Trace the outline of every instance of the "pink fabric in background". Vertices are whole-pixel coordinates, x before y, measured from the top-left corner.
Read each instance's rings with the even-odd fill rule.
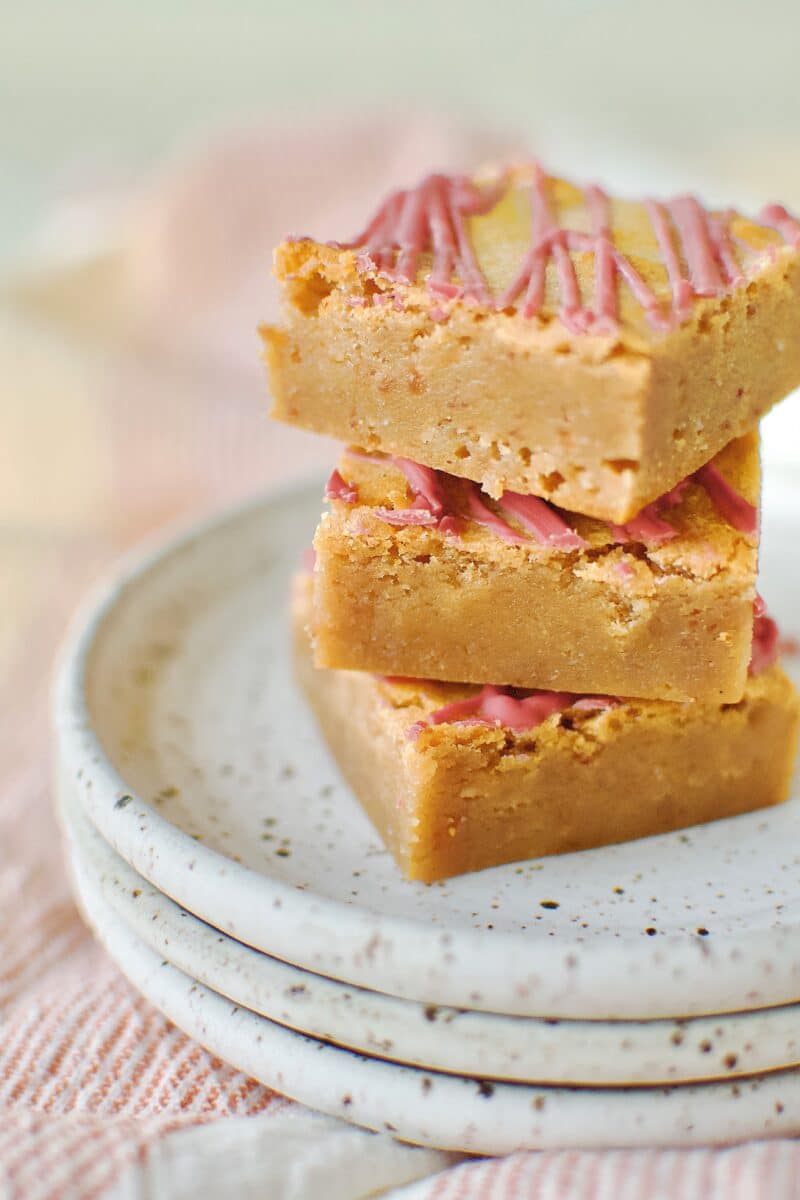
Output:
[[[352,232],[381,192],[434,166],[468,167],[488,156],[496,143],[425,121],[394,128],[378,123],[302,131],[263,130],[237,135],[164,172],[131,203],[112,243],[97,247],[96,260],[41,276],[24,294],[25,314],[0,312],[0,364],[8,387],[0,403],[6,461],[0,477],[0,549],[3,585],[0,601],[0,991],[0,1196],[4,1200],[91,1200],[102,1197],[253,1196],[321,1197],[319,1165],[302,1176],[302,1149],[278,1185],[268,1131],[303,1111],[212,1057],[167,1022],[131,989],[85,931],[70,896],[51,807],[47,691],[52,659],[69,614],[86,586],[134,541],[172,517],[204,512],[329,460],[329,444],[266,423],[254,325],[276,311],[268,273],[271,245],[287,230],[333,236]],[[398,1150],[366,1190],[354,1166],[387,1142],[334,1123],[308,1126],[307,1149],[347,1145],[330,1160],[325,1200],[374,1194],[424,1174],[430,1177],[396,1192],[410,1200],[781,1200],[800,1195],[800,1150],[793,1141],[762,1143],[729,1150],[521,1154],[504,1160],[469,1162],[432,1175],[449,1160]],[[195,1126],[211,1121],[232,1132],[224,1150],[215,1148],[211,1131],[193,1146],[186,1191],[177,1187],[177,1147]],[[227,1184],[249,1156],[252,1186]],[[238,1114],[258,1138],[235,1137]]]
[[[254,330],[260,321],[278,318],[277,289],[271,277],[272,248],[287,234],[313,234],[323,239],[353,235],[386,192],[433,169],[463,170],[513,150],[511,141],[489,133],[465,132],[462,127],[421,118],[396,125],[380,120],[346,122],[339,118],[326,127],[291,124],[242,131],[208,145],[164,170],[162,177],[136,197],[122,224],[125,302],[132,327],[140,338],[201,361],[210,359],[252,373],[257,364]]]

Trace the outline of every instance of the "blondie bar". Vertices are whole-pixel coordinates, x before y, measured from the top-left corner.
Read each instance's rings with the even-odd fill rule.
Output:
[[[664,832],[776,804],[787,797],[796,745],[799,702],[791,682],[776,664],[774,626],[763,616],[755,643],[753,670],[738,704],[627,701],[557,692],[524,692],[384,678],[363,672],[316,670],[307,633],[311,599],[309,575],[295,580],[294,615],[297,672],[300,682],[344,774],[404,874],[414,880],[431,881],[516,860],[578,850]]]
[[[396,458],[346,451],[328,485],[331,512],[323,517],[316,535],[314,637],[316,665],[424,678],[676,700],[739,701],[744,690],[751,647],[757,559],[758,437],[753,433],[728,445],[706,468],[623,527],[561,511],[539,498],[506,493],[494,502],[476,484]]]
[[[709,212],[692,197],[636,202],[608,198],[597,186],[580,188],[525,165],[481,179],[435,176],[389,198],[363,232],[348,245],[289,239],[276,250],[276,271],[285,292],[285,322],[281,328],[263,327],[276,418],[374,450],[400,455],[478,482],[495,498],[508,491],[545,497],[567,510],[624,523],[754,425],[775,402],[800,383],[800,225],[780,206],[768,206],[754,222],[732,212]]]

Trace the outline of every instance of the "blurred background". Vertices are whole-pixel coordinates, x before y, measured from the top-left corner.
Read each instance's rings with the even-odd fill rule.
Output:
[[[270,267],[271,245],[287,231],[340,237],[354,230],[379,194],[435,165],[465,169],[503,152],[536,152],[551,168],[634,193],[696,189],[708,200],[754,208],[777,198],[800,209],[800,6],[796,0],[669,0],[502,0],[494,5],[463,0],[257,2],[253,0],[73,0],[68,4],[3,1],[0,43],[0,258],[0,666],[28,678],[32,654],[46,657],[77,595],[120,549],[173,518],[197,513],[330,461],[325,442],[270,425],[254,326],[277,312]],[[800,462],[798,406],[792,400],[766,422],[767,461],[773,469],[792,473]],[[24,635],[35,613],[48,636]]]

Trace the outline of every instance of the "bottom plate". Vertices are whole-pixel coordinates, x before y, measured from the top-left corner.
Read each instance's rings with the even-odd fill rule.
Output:
[[[800,1006],[685,1021],[618,1022],[553,1020],[506,1016],[423,1004],[352,986],[286,964],[218,932],[160,893],[117,855],[86,817],[68,780],[61,785],[62,819],[73,850],[90,882],[131,931],[162,958],[234,1002],[293,1029],[374,1056],[438,1071],[509,1081],[574,1086],[656,1085],[729,1078],[789,1067],[797,1061],[800,1032]]]
[[[271,1087],[309,1106],[370,1129],[388,1130],[402,1140],[426,1146],[484,1154],[505,1154],[521,1149],[709,1144],[800,1133],[800,1072],[794,1069],[740,1082],[645,1089],[549,1088],[445,1075],[358,1055],[287,1029],[234,1004],[167,963],[135,936],[111,909],[76,855],[71,862],[75,891],[89,925],[132,984],[171,1021],[213,1053]]]

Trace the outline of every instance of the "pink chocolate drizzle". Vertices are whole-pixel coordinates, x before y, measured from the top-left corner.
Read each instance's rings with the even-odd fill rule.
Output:
[[[464,518],[485,527],[510,544],[527,544],[531,539],[516,530],[485,503],[479,484],[413,462],[407,458],[389,456],[385,458],[349,449],[349,454],[377,464],[391,464],[403,473],[414,495],[412,505],[402,509],[377,508],[373,510],[380,519],[395,526],[420,525],[438,528],[441,532],[460,534]],[[501,510],[516,518],[534,537],[539,544],[568,549],[581,547],[588,544],[570,528],[556,510],[544,500],[506,491],[498,504]]]
[[[775,229],[781,235],[785,242],[794,248],[800,248],[800,223],[782,206],[778,204],[774,204],[763,207],[759,215],[759,219],[763,224]]]
[[[633,541],[648,544],[659,545],[677,536],[677,531],[660,516],[661,512],[678,504],[689,481],[684,480],[659,499],[646,506],[639,514],[623,525],[610,524],[609,527],[618,544]]]
[[[755,536],[758,531],[758,510],[734,489],[713,463],[707,463],[694,474],[693,479],[704,488],[721,517],[737,531],[750,536]]]
[[[657,545],[664,543],[677,535],[677,531],[660,516],[663,511],[679,503],[683,492],[691,480],[703,488],[722,519],[739,532],[749,536],[756,536],[758,529],[758,509],[735,490],[713,463],[707,463],[687,479],[682,481],[662,497],[644,508],[636,517],[622,526],[610,525],[612,532],[619,542],[634,541]]]
[[[689,275],[688,283],[693,295],[701,297],[717,297],[726,290],[726,283],[718,261],[715,242],[710,229],[710,216],[693,196],[681,196],[673,199],[668,206],[672,220],[677,231],[688,267]]]
[[[377,507],[372,510],[380,520],[395,527],[418,526],[433,528],[448,534],[460,535],[465,520],[485,527],[508,544],[528,545],[532,538],[540,545],[565,550],[585,548],[588,544],[564,519],[555,507],[542,498],[505,491],[498,502],[499,514],[489,507],[478,484],[416,463],[406,458],[374,455],[350,449],[348,454],[381,465],[392,465],[404,475],[414,495],[411,505],[397,509]],[[662,514],[679,503],[691,480],[703,487],[720,516],[736,530],[749,536],[755,536],[758,529],[758,510],[736,491],[714,465],[709,463],[643,509],[638,515],[623,525],[609,524],[609,529],[616,543],[639,542],[646,545],[660,545],[677,536],[679,532],[663,518]],[[327,483],[326,498],[358,503],[358,488],[345,482],[338,471],[334,471]],[[527,533],[521,533],[507,522],[505,515],[514,518]]]
[[[379,464],[389,461],[404,475],[414,495],[413,503],[405,509],[395,509],[380,507],[374,509],[375,515],[388,524],[395,526],[416,526],[435,527],[445,533],[460,533],[460,521],[445,509],[448,499],[441,479],[448,478],[444,474],[397,455],[389,459],[350,450],[351,454]]]
[[[586,330],[578,281],[570,254],[567,231],[559,228],[553,215],[547,196],[545,176],[538,164],[534,164],[530,199],[531,205],[531,245],[523,259],[517,275],[496,303],[500,309],[510,306],[524,290],[524,299],[522,307],[523,316],[532,317],[538,313],[544,301],[547,263],[551,256],[555,263],[561,297],[560,318],[572,332],[578,333]],[[598,193],[595,197],[595,213],[602,200]],[[604,224],[602,212],[599,220]]]
[[[444,706],[411,726],[407,731],[407,738],[414,740],[425,728],[445,724],[481,724],[494,727],[504,727],[516,732],[528,731],[537,727],[553,714],[571,707],[600,710],[612,707],[619,702],[613,697],[576,696],[570,693],[549,691],[513,689],[487,685],[471,696]]]
[[[459,480],[456,484],[463,505],[470,520],[492,532],[502,540],[511,544],[523,544],[529,541],[527,537],[518,533],[500,515],[495,513],[483,500],[480,486],[473,481],[467,480]]]
[[[501,507],[511,515],[543,545],[547,545],[567,550],[585,547],[587,542],[567,525],[561,517],[548,502],[538,497],[505,491],[500,500]]]
[[[667,272],[672,292],[672,311],[682,317],[688,312],[692,298],[692,289],[690,283],[683,275],[681,264],[675,248],[669,219],[663,205],[654,199],[648,198],[643,202],[658,243]]]
[[[776,622],[768,616],[765,602],[759,593],[757,594],[753,605],[754,621],[751,657],[749,668],[749,675],[754,676],[775,663],[783,647]]]
[[[550,202],[547,177],[538,163],[533,163],[530,189],[531,240],[514,277],[500,297],[493,298],[470,241],[465,217],[486,214],[499,201],[508,180],[483,190],[464,176],[429,175],[416,187],[390,195],[364,230],[345,247],[364,250],[356,259],[360,270],[376,270],[391,281],[409,284],[415,282],[422,253],[431,253],[433,261],[425,286],[432,296],[445,300],[465,299],[501,310],[519,303],[524,318],[538,316],[544,304],[548,263],[553,261],[559,293],[558,317],[570,332],[612,336],[619,327],[618,281],[622,279],[642,309],[649,325],[658,332],[671,329],[687,318],[693,297],[718,297],[742,284],[745,278],[730,232],[732,213],[712,214],[693,196],[682,195],[664,203],[648,198],[644,202],[670,283],[671,299],[667,311],[628,257],[613,244],[609,198],[598,185],[589,185],[584,192],[591,233],[561,228]],[[789,245],[800,249],[800,223],[778,204],[764,207],[759,220],[779,233]],[[591,305],[584,302],[571,252],[592,253],[594,260],[594,289]],[[433,320],[446,320],[448,312],[438,304],[430,310]]]
[[[324,495],[326,500],[338,500],[352,504],[357,504],[359,499],[358,490],[356,486],[345,481],[338,470],[334,468],[327,482]]]
[[[780,643],[779,632],[776,622],[763,611],[759,612],[757,601],[754,621],[753,636],[749,675],[754,676],[776,663],[780,650]]]
[[[358,258],[359,270],[377,270],[391,281],[411,284],[415,281],[421,254],[431,252],[434,260],[426,282],[427,289],[432,295],[446,299],[461,298],[484,304],[491,304],[491,295],[470,241],[464,220],[467,216],[487,213],[497,203],[505,183],[483,190],[466,177],[431,174],[415,187],[393,193],[381,206],[366,228],[343,247],[365,250]],[[454,273],[460,281],[460,286],[453,282]]]

